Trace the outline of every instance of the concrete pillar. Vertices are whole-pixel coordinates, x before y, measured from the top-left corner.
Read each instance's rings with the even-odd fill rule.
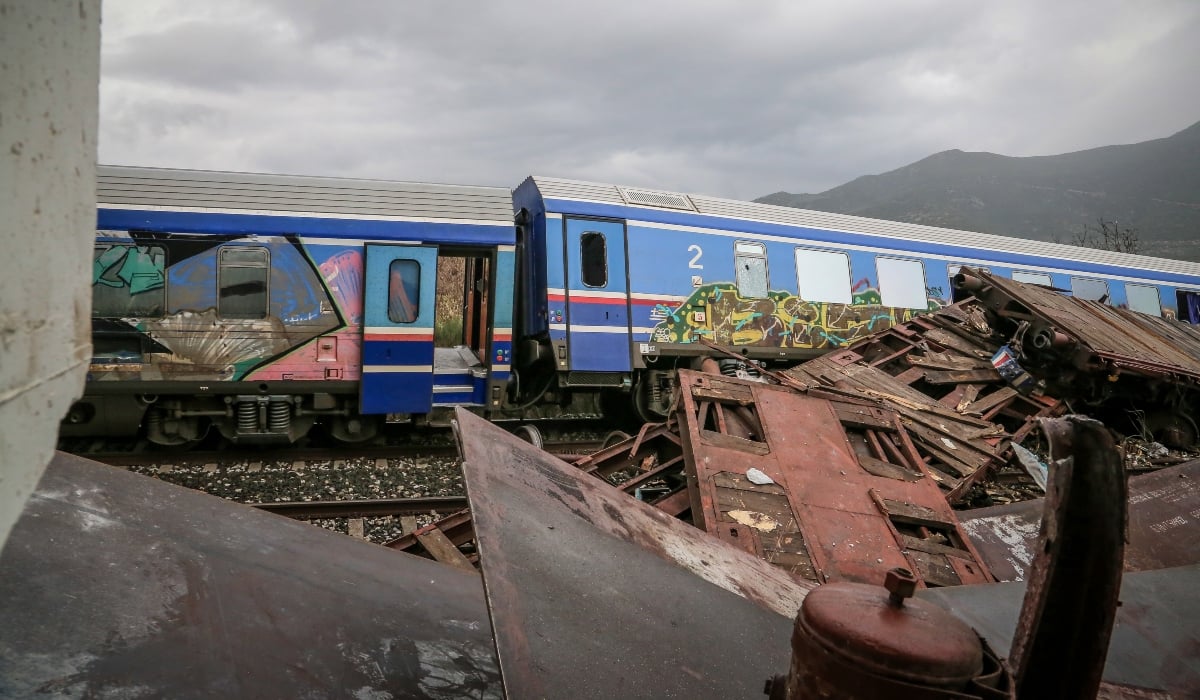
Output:
[[[0,547],[53,454],[58,422],[82,392],[90,352],[91,259],[95,226],[95,169],[98,108],[100,0],[0,0],[0,301]]]

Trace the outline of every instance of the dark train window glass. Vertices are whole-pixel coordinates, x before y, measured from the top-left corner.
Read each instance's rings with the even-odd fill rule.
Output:
[[[583,285],[590,287],[606,287],[608,283],[607,256],[606,240],[604,234],[597,232],[584,232],[580,238],[581,254],[581,274]]]
[[[165,311],[165,250],[160,246],[146,246],[118,244],[103,244],[95,247],[93,262],[93,303],[92,316],[98,318],[161,318]]]
[[[419,316],[420,293],[420,265],[417,261],[408,259],[392,260],[389,270],[388,319],[395,323],[414,323]]]
[[[735,280],[739,295],[745,298],[766,298],[769,286],[767,263],[764,244],[739,241],[735,243]]]
[[[1073,296],[1078,298],[1087,300],[1108,302],[1109,298],[1108,287],[1106,282],[1102,280],[1091,278],[1071,277],[1071,288]]]
[[[218,291],[218,316],[227,319],[265,319],[269,312],[269,300],[268,296],[270,263],[269,252],[266,248],[254,247],[229,246],[219,249]]]

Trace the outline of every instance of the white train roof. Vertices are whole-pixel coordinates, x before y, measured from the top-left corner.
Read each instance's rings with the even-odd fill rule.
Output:
[[[981,252],[996,251],[1189,275],[1200,276],[1200,263],[1115,252],[1019,238],[810,210],[659,190],[536,176],[531,177],[543,198],[586,202],[707,216],[887,237],[897,239],[974,248]]]
[[[319,214],[360,218],[398,218],[512,224],[511,192],[504,188],[374,180],[100,165],[98,169],[97,200],[100,207],[169,209],[244,213]]]

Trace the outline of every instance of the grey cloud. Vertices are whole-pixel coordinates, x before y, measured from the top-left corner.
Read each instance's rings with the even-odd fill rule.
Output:
[[[222,1],[158,5],[152,15],[134,0],[107,0],[103,54],[101,156],[105,162],[429,180],[514,186],[529,172],[748,198],[776,190],[819,191],[864,174],[886,171],[944,148],[1042,154],[1163,136],[1200,119],[1200,97],[1188,88],[1200,53],[1189,40],[1200,28],[1200,8],[1186,1],[1133,6],[1119,1],[979,4],[922,0],[901,3],[683,2],[588,4],[531,0],[509,3]]]

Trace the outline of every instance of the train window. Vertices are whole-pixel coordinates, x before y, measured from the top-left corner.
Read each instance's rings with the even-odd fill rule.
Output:
[[[417,261],[409,259],[398,259],[391,262],[389,271],[388,319],[395,323],[412,323],[417,320],[420,300],[420,265]]]
[[[1154,286],[1125,283],[1128,308],[1134,311],[1155,316],[1162,316],[1161,302],[1158,288]]]
[[[848,256],[844,253],[798,248],[795,253],[798,283],[798,292],[801,299],[810,302],[828,302],[848,304],[852,303],[851,276]]]
[[[1018,271],[1014,270],[1012,274],[1012,279],[1017,282],[1045,286],[1052,286],[1052,281],[1049,274],[1042,273]]]
[[[948,278],[952,281],[955,276],[963,268],[968,268],[982,271],[986,273],[990,273],[990,268],[985,266],[980,266],[973,264],[954,263],[947,266],[948,272]]]
[[[1102,280],[1091,278],[1071,277],[1071,289],[1073,296],[1082,299],[1096,301],[1101,301],[1107,303],[1109,299],[1109,295],[1107,283]]]
[[[165,306],[165,250],[161,246],[117,245],[97,245],[94,250],[93,267],[93,301],[92,316],[98,318],[155,318],[164,316]]]
[[[269,250],[261,247],[224,246],[219,251],[218,291],[218,316],[227,319],[261,319],[268,317],[269,307],[268,299],[270,260]]]
[[[879,290],[882,305],[899,308],[928,308],[928,294],[926,288],[923,264],[918,260],[878,257],[876,263]]]
[[[581,275],[583,284],[588,287],[599,288],[606,287],[608,283],[607,256],[606,240],[604,234],[597,232],[589,231],[582,234],[580,239],[581,255]]]
[[[769,285],[767,263],[764,244],[739,241],[735,243],[735,269],[736,283],[739,295],[745,298],[766,298]]]

